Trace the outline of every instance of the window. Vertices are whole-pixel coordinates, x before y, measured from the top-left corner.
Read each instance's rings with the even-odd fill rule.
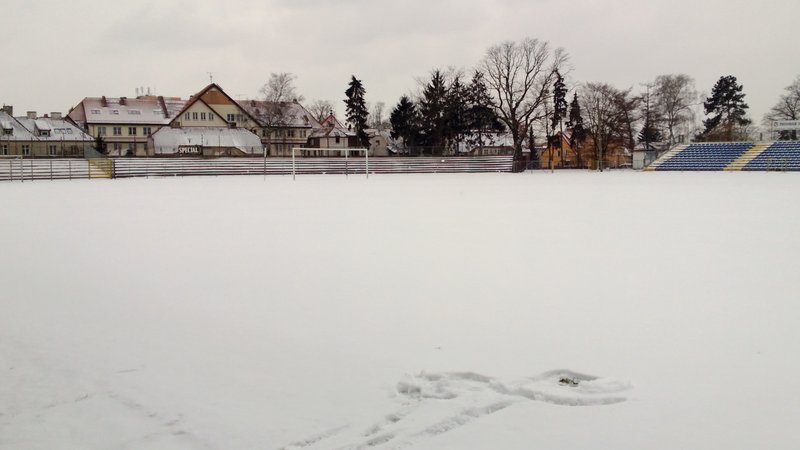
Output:
[[[227,114],[227,121],[230,122],[234,122],[235,115],[233,114]]]
[[[114,115],[119,115],[119,110],[111,110],[111,114]]]
[[[143,135],[148,136],[152,135],[151,134],[151,127],[143,127]]]
[[[335,143],[338,143],[336,144],[340,143],[340,138],[341,137],[337,136],[335,138]]]
[[[3,135],[13,135],[13,128],[3,128]]]
[[[139,110],[129,110],[127,111],[129,115],[141,115],[141,111]]]
[[[293,130],[287,130],[287,133],[288,137],[293,138],[295,137],[295,130],[291,129]]]
[[[208,119],[209,121],[213,121],[214,119],[214,114],[210,112],[208,114]]]
[[[90,113],[94,115],[98,115],[101,114],[101,110],[99,109],[92,109],[91,108]]]
[[[200,115],[201,116],[201,120],[205,121],[206,119],[206,114],[205,112],[201,112]]]
[[[113,149],[117,152],[119,152],[121,149],[121,144],[117,143],[114,143],[113,145]]]
[[[113,135],[115,136],[119,136],[122,134],[121,127],[113,127]]]
[[[193,112],[192,115],[192,120],[198,120],[198,114],[197,112]]]
[[[57,146],[52,144],[48,146],[48,150],[49,156],[56,156],[56,152]]]
[[[0,148],[0,155],[6,156],[7,154],[8,156],[8,146],[7,144],[3,144]]]
[[[185,117],[184,117],[186,121],[190,120],[190,114],[188,111],[186,114],[185,112]]]
[[[30,145],[26,144],[23,144],[22,147],[23,156],[30,156]]]
[[[128,135],[132,136],[136,136],[137,134],[137,128],[135,127],[128,127]]]
[[[50,131],[48,130],[40,130],[40,136],[46,137],[50,136]]]

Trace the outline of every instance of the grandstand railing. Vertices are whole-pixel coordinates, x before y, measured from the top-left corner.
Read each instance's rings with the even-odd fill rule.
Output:
[[[14,181],[98,178],[121,178],[159,176],[244,175],[292,175],[292,158],[216,158],[212,159],[196,158],[137,158],[43,159],[29,158],[25,159],[0,159],[0,181]],[[485,156],[481,157],[374,157],[369,159],[369,174],[410,173],[451,173],[512,172],[513,156]],[[328,158],[295,158],[295,173],[299,175],[308,174],[366,174],[367,166],[366,157],[342,158],[338,157]]]
[[[89,161],[85,159],[30,159],[0,159],[0,181],[19,181],[42,180],[71,179],[92,178],[92,172],[89,165]]]
[[[114,177],[120,177],[218,175],[292,175],[292,158],[269,158],[265,159],[245,158],[196,159],[131,158],[129,159],[116,159],[114,163]],[[369,158],[369,174],[406,173],[454,173],[477,172],[510,172],[512,168],[513,156],[488,156],[486,157],[417,157],[413,158],[397,157]],[[295,159],[294,169],[296,174],[366,174],[367,161],[365,157],[337,158],[312,157]]]

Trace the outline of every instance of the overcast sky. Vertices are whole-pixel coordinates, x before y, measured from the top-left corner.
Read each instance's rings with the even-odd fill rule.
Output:
[[[799,0],[493,0],[394,0],[222,0],[100,0],[2,0],[0,30],[3,46],[0,69],[0,102],[14,105],[17,116],[28,110],[65,112],[86,96],[134,97],[136,87],[152,87],[159,95],[187,97],[209,83],[208,71],[233,98],[253,98],[272,72],[293,72],[298,76],[297,87],[307,100],[328,99],[340,105],[351,73],[363,80],[369,102],[382,101],[392,107],[402,94],[417,91],[416,79],[427,75],[431,69],[452,66],[470,71],[479,62],[489,45],[530,36],[564,48],[571,58],[570,82],[605,81],[621,88],[635,87],[664,73],[686,73],[695,78],[698,91],[708,93],[719,76],[734,74],[744,87],[755,123],[800,72],[797,26],[800,16]]]

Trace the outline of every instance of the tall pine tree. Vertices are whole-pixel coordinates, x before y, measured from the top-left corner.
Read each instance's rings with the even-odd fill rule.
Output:
[[[358,145],[364,148],[369,148],[369,139],[366,133],[368,117],[368,111],[364,100],[365,91],[361,81],[352,76],[349,86],[345,93],[347,98],[344,101],[346,105],[346,120],[349,126],[356,134]]]
[[[469,104],[467,111],[467,127],[470,132],[467,144],[471,147],[480,147],[484,146],[485,136],[490,133],[496,133],[503,130],[503,126],[496,114],[493,101],[484,80],[484,76],[482,72],[476,70],[472,78],[468,87],[468,91],[467,100]]]
[[[569,107],[569,118],[566,126],[571,129],[570,142],[570,146],[573,150],[576,156],[576,160],[578,167],[583,167],[583,161],[581,148],[583,144],[588,136],[589,131],[585,128],[578,99],[577,93],[575,93]]]
[[[430,82],[425,86],[420,103],[420,114],[422,123],[421,128],[423,135],[424,145],[434,148],[441,148],[445,146],[446,142],[447,129],[446,103],[447,89],[444,75],[439,70],[435,70],[431,77]]]
[[[712,90],[711,96],[704,103],[705,115],[714,115],[703,121],[705,128],[700,137],[704,140],[724,140],[732,141],[737,138],[736,133],[737,127],[749,125],[751,121],[746,116],[748,106],[744,101],[743,85],[739,85],[735,76],[730,75],[721,77],[716,83]]]
[[[419,114],[413,101],[406,96],[402,96],[397,105],[392,111],[390,115],[390,121],[392,128],[391,136],[395,139],[403,138],[403,143],[407,148],[416,146],[419,142],[420,129],[419,124]]]
[[[555,136],[555,129],[559,129],[559,135],[557,144],[560,150],[562,165],[564,160],[563,141],[563,121],[567,115],[567,103],[566,98],[567,90],[563,78],[557,69],[555,72],[555,79],[553,87],[553,96],[554,108],[551,123],[551,127]]]
[[[445,143],[451,153],[457,153],[459,145],[464,139],[469,130],[468,117],[468,94],[467,89],[461,81],[460,76],[456,76],[451,83],[447,91],[445,102],[445,112],[446,120],[444,132],[445,139]]]

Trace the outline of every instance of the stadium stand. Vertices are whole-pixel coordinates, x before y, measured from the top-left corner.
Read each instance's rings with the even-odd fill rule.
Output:
[[[753,147],[753,143],[741,142],[734,142],[730,143],[694,143],[689,145],[669,158],[662,161],[654,168],[658,171],[718,171],[723,170]]]
[[[742,170],[749,171],[762,171],[766,170],[785,171],[800,171],[800,141],[779,141],[771,144],[767,147],[744,166]]]

